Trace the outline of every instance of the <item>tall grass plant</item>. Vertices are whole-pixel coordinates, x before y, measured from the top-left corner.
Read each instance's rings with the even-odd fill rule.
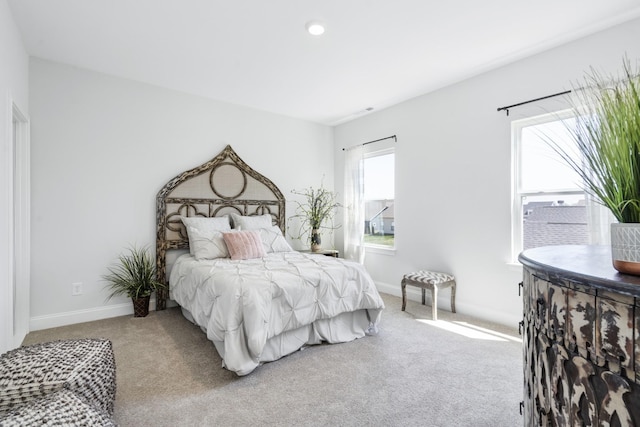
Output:
[[[570,132],[582,159],[575,159],[551,140],[551,144],[567,164],[581,177],[583,189],[595,198],[595,200],[608,208],[620,223],[640,223],[640,78],[637,71],[632,69],[629,61],[626,57],[623,62],[624,74],[620,77],[607,77],[593,70],[585,77],[585,89],[576,89],[577,99],[573,108],[576,115],[575,127],[571,127]]]

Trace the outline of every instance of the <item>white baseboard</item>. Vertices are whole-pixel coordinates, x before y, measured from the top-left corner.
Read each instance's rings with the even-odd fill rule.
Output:
[[[456,294],[456,312],[471,316],[480,319],[509,327],[517,328],[518,324],[523,318],[519,313],[513,313],[495,310],[490,310],[476,304],[469,304],[459,300]],[[402,293],[400,283],[393,285],[380,282],[376,282],[377,291],[402,298]],[[442,292],[442,298],[438,298],[438,310],[450,311],[450,290],[446,290]],[[422,294],[420,288],[408,286],[406,289],[408,300],[422,302]],[[430,298],[431,300],[430,292],[427,292],[427,304],[431,305]]]
[[[376,286],[379,292],[381,292],[395,296],[402,297],[402,293],[400,284],[394,285],[389,284],[380,282],[375,282]],[[409,300],[421,302],[422,300],[422,294],[420,288],[408,286],[406,288],[407,299]],[[449,302],[450,298],[447,290],[446,295],[446,300],[438,298],[438,309],[442,308],[450,312]],[[427,302],[429,303],[431,297],[429,291],[427,294]],[[456,302],[457,305],[457,299]]]
[[[30,330],[33,331],[92,321],[133,314],[133,307],[131,302],[74,311],[34,317],[30,319]],[[456,299],[456,307],[458,312],[485,320],[508,326],[516,327],[521,318],[516,315],[502,311],[488,310],[477,305],[467,304]],[[376,281],[376,288],[381,292],[395,296],[402,297],[400,284],[394,285]],[[407,287],[407,299],[414,301],[421,302],[421,292],[419,288],[413,287]],[[450,297],[447,290],[442,299],[438,299],[438,310],[450,311]],[[155,310],[155,297],[150,300],[150,310]],[[167,307],[177,306],[173,301],[167,300]],[[427,301],[430,305],[430,294]]]
[[[128,315],[133,315],[133,304],[130,302],[104,306],[74,311],[34,317],[30,318],[30,331],[46,329],[80,323]],[[155,298],[150,299],[150,311],[155,310],[156,304]],[[172,306],[171,301],[167,301],[167,307]]]

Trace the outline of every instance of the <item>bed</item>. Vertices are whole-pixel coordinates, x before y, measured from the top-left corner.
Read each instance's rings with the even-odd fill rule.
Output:
[[[377,333],[384,304],[370,276],[360,263],[317,254],[294,251],[284,237],[285,225],[285,198],[274,183],[248,166],[228,145],[220,154],[202,165],[182,173],[166,183],[157,195],[157,234],[156,257],[158,280],[168,284],[168,289],[158,291],[156,308],[163,310],[168,299],[176,301],[186,318],[200,327],[215,346],[222,359],[222,366],[240,376],[249,374],[263,363],[277,360],[306,346],[322,343],[341,343]]]

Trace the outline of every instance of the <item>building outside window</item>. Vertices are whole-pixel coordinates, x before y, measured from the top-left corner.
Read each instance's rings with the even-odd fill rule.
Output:
[[[365,208],[364,241],[365,246],[374,246],[391,249],[395,247],[395,179],[395,155],[393,147],[381,150],[371,151],[365,154],[363,162],[364,174],[364,202]]]
[[[568,130],[575,122],[575,117],[572,112],[549,114],[512,122],[513,166],[513,178],[512,237],[513,259],[523,250],[542,246],[574,244],[588,244],[590,240],[589,209],[586,195],[580,187],[581,179],[575,172],[568,167],[557,152],[546,142],[552,140],[567,152],[572,153],[579,159],[578,152],[570,149],[574,145]]]

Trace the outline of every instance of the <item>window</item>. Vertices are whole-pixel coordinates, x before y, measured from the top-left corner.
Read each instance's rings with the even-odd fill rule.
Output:
[[[575,158],[579,159],[577,152],[571,149],[573,143],[568,130],[576,120],[572,112],[555,113],[512,122],[513,156],[513,211],[512,218],[513,260],[523,250],[541,246],[571,244],[589,244],[588,208],[586,195],[580,187],[581,179],[561,158],[547,141],[551,140],[566,152],[575,154]]]
[[[391,249],[395,247],[395,209],[394,204],[395,190],[395,155],[393,147],[365,153],[363,162],[364,184],[364,219],[364,245]]]

